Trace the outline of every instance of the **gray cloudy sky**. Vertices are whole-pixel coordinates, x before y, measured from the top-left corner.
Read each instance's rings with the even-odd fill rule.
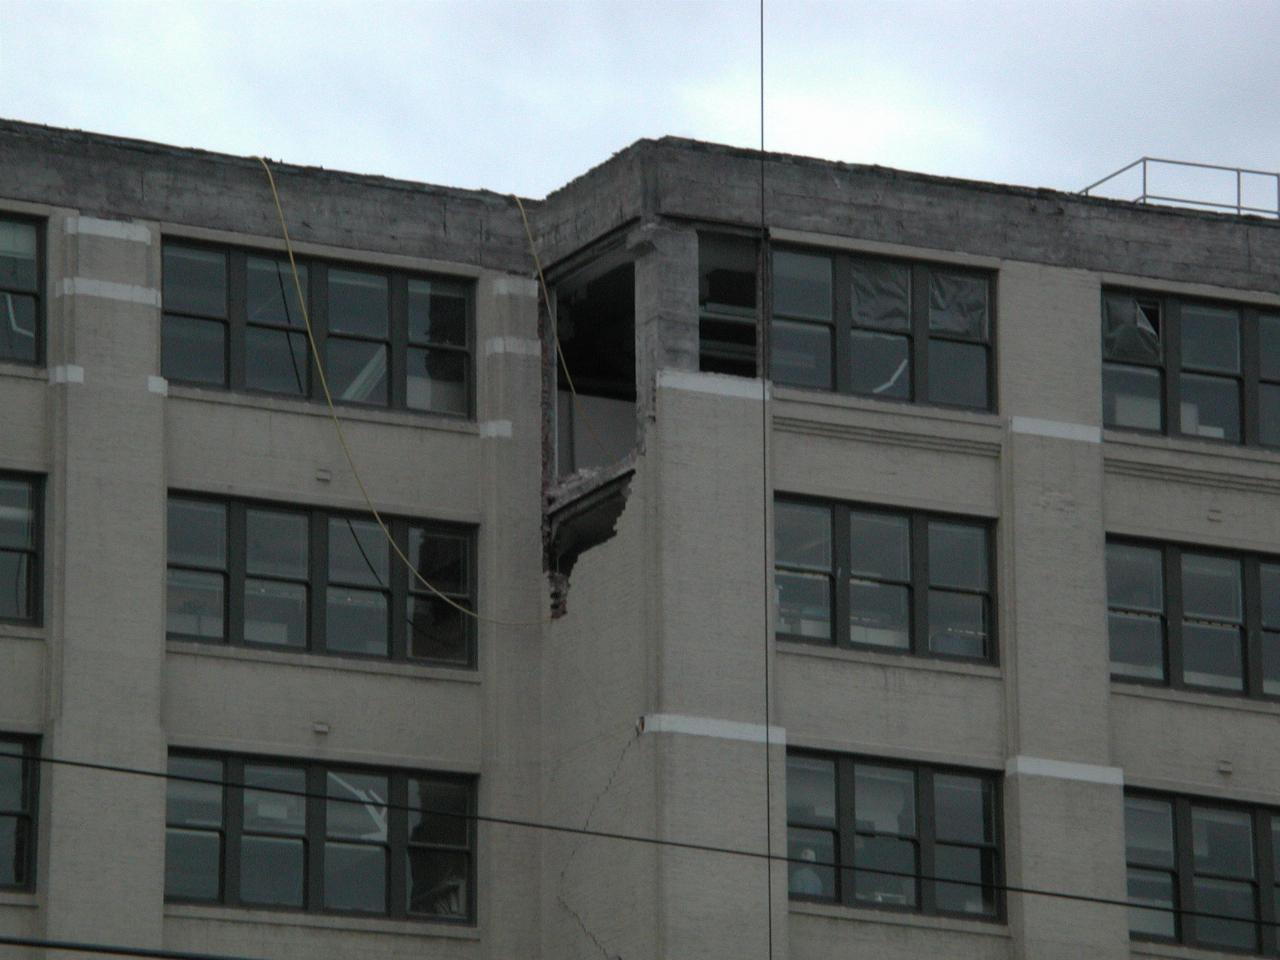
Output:
[[[330,2],[282,0],[199,2],[0,0],[0,116],[218,150],[446,184],[542,196],[639,137],[674,134],[747,146],[758,144],[757,0],[545,0],[541,2]],[[769,149],[965,177],[1074,189],[1144,154],[1280,170],[1280,0],[1136,0],[1101,2],[889,0],[765,0],[766,145]]]

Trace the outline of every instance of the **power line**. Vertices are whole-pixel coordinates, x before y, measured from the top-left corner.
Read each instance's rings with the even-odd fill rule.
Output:
[[[128,947],[98,943],[92,943],[6,936],[0,936],[0,945],[25,947],[83,953],[144,958],[155,960],[253,960],[244,957],[136,947]]]

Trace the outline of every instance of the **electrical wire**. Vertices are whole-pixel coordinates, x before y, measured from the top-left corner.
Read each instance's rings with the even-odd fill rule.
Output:
[[[14,946],[81,953],[146,958],[153,960],[251,960],[251,958],[170,950],[119,946],[100,943],[91,943],[0,935],[0,945]]]

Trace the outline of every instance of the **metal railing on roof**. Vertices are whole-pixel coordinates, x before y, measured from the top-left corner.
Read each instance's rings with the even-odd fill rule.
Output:
[[[1249,169],[1144,156],[1080,190],[1082,195],[1101,195],[1092,192],[1136,169],[1140,169],[1141,189],[1136,197],[1110,197],[1137,203],[1159,203],[1228,212],[1240,215],[1252,214],[1280,218],[1280,173]],[[1207,171],[1220,182],[1222,199],[1210,200],[1192,196],[1178,196],[1156,191],[1152,183],[1157,180],[1168,182],[1178,180],[1176,172]],[[1234,184],[1234,203],[1229,199]],[[1182,180],[1186,184],[1190,179],[1184,176]]]

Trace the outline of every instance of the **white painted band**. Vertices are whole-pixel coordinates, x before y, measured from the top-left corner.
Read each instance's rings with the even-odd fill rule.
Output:
[[[48,375],[49,383],[53,384],[68,383],[84,383],[84,369],[81,365],[68,365],[59,365],[49,368]]]
[[[538,285],[536,281],[531,278],[517,277],[498,277],[493,284],[493,288],[496,295],[510,295],[531,297],[537,295]]]
[[[1008,758],[1006,765],[1006,774],[1017,775],[1035,776],[1095,783],[1116,786],[1123,786],[1124,782],[1123,772],[1121,768],[1046,759],[1022,755]]]
[[[1015,433],[1027,434],[1096,444],[1101,442],[1101,428],[1081,424],[1015,416],[1011,418],[1011,430]]]
[[[507,420],[493,420],[479,423],[479,434],[482,438],[487,437],[493,437],[510,438],[513,434],[513,426],[511,421]]]
[[[164,396],[168,396],[168,384],[166,379],[160,376],[150,375],[147,378],[147,388],[149,392]]]
[[[768,385],[764,381],[727,375],[700,373],[671,369],[663,369],[658,372],[658,387],[730,397],[757,400],[769,397]]]
[[[542,350],[540,341],[529,338],[507,337],[498,337],[485,340],[483,350],[485,356],[496,354],[510,354],[540,357]]]
[[[62,294],[69,296],[86,296],[156,307],[160,306],[160,292],[153,288],[80,277],[65,278],[62,287]]]
[[[152,237],[151,230],[142,224],[84,216],[71,216],[65,222],[65,231],[69,234],[91,235],[120,240],[150,244]]]
[[[764,743],[766,739],[766,729],[765,725],[673,714],[651,714],[640,717],[640,733],[674,733],[759,743]],[[772,725],[768,726],[768,741],[771,746],[785,746],[786,740],[785,728]]]

